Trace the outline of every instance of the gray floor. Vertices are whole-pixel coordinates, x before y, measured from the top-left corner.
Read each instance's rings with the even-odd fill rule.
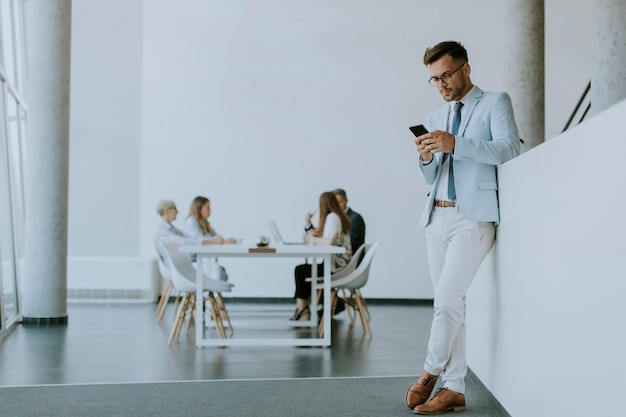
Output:
[[[364,335],[359,323],[351,327],[345,311],[333,320],[333,342],[331,348],[274,347],[238,347],[197,349],[194,345],[194,331],[185,334],[169,348],[166,343],[172,324],[172,305],[168,305],[168,313],[161,323],[156,323],[155,304],[70,304],[68,308],[69,322],[67,326],[38,328],[18,326],[0,345],[0,386],[13,386],[61,384],[126,383],[148,382],[333,377],[417,376],[423,363],[432,315],[432,306],[427,303],[377,303],[370,300],[371,324],[375,336],[371,339]],[[257,309],[283,315],[286,321],[292,310],[291,303],[269,302],[259,303],[226,299],[227,303],[234,317]],[[472,389],[483,390],[479,382],[470,374]],[[481,401],[493,401],[487,393],[480,391]],[[469,409],[464,415],[473,415]]]

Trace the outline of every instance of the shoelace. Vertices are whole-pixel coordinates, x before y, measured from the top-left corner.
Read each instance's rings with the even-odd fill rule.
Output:
[[[448,388],[443,388],[443,387],[438,389],[433,397],[433,399],[444,394],[448,391]]]
[[[427,377],[426,376],[422,382],[423,385],[427,387],[434,381],[436,381],[437,377],[429,374]]]

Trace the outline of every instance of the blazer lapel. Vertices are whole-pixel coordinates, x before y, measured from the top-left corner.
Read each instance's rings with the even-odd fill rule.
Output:
[[[467,101],[466,110],[462,112],[463,116],[459,128],[459,135],[463,136],[472,114],[476,106],[481,98],[483,94],[482,90],[475,85]]]

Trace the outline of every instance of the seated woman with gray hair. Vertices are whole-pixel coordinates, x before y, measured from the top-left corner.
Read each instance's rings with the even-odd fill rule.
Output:
[[[187,236],[179,229],[171,223],[176,219],[178,212],[176,205],[174,201],[165,199],[159,202],[156,210],[160,217],[161,215],[161,220],[157,226],[154,235],[154,245],[162,261],[167,265],[167,261],[165,256],[160,251],[158,243],[160,241],[173,242],[180,246],[185,245],[190,245],[207,244],[212,243],[210,239],[204,239],[201,237],[191,237]]]
[[[178,212],[176,205],[172,200],[161,200],[157,207],[157,213],[162,217],[156,229],[154,235],[154,244],[158,254],[164,264],[169,267],[166,256],[162,254],[158,243],[159,241],[172,242],[179,246],[188,245],[204,245],[220,243],[231,243],[232,239],[217,241],[214,237],[185,233],[171,223],[176,219]],[[225,281],[228,280],[228,276],[224,268],[219,264],[215,258],[206,258],[202,266],[204,272],[208,277]],[[194,253],[191,261],[195,264],[196,257]]]

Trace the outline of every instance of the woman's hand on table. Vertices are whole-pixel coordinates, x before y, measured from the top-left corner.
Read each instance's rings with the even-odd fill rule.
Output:
[[[306,233],[303,235],[303,239],[304,243],[309,244],[315,244],[315,238],[313,234],[309,232],[310,233]]]

